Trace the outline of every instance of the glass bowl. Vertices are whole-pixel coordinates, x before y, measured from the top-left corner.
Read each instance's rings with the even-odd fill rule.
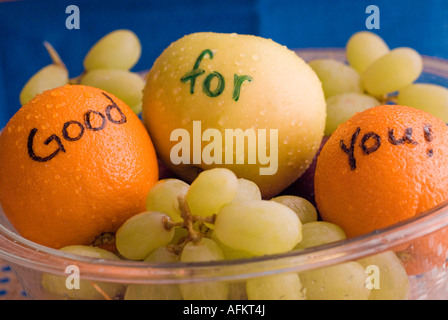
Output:
[[[384,252],[393,252],[404,261],[418,264],[418,272],[408,272],[406,276],[409,287],[405,296],[399,298],[412,299],[448,299],[447,249],[439,239],[448,237],[448,201],[412,218],[389,227],[361,236],[313,248],[282,254],[245,259],[228,260],[218,262],[161,264],[126,261],[115,261],[83,257],[63,252],[39,245],[21,237],[8,222],[0,210],[0,258],[6,260],[14,271],[27,294],[32,299],[123,299],[127,290],[132,286],[139,285],[147,289],[145,298],[173,300],[181,296],[172,293],[181,287],[210,293],[205,299],[219,299],[212,294],[223,287],[227,287],[227,298],[234,300],[247,299],[245,284],[253,279],[298,274],[300,278],[304,273],[319,270],[368,257],[374,257]],[[429,57],[424,57],[424,73],[418,81],[429,82],[448,86],[448,60]],[[305,49],[295,51],[305,60],[320,58],[332,58],[345,61],[344,49]],[[60,285],[75,284],[74,278],[78,274],[81,279],[81,288],[61,289]],[[420,249],[418,256],[406,255],[414,249]],[[373,275],[375,271],[365,269],[367,275]],[[381,279],[387,280],[387,267]],[[322,298],[332,298],[331,291]],[[351,299],[350,294],[337,297]],[[351,275],[342,275],[350,281]],[[322,291],[328,290],[323,283]],[[57,286],[51,279],[59,281]],[[391,295],[391,300],[399,297]],[[371,291],[378,289],[374,286]],[[438,259],[432,259],[436,255]]]

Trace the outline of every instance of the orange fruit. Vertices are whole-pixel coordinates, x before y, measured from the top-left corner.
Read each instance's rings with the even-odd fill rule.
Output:
[[[140,120],[127,105],[111,94],[96,88],[78,85],[68,85],[43,92],[21,108],[10,120],[0,135],[0,203],[8,219],[21,235],[30,240],[49,247],[58,248],[75,244],[90,244],[102,233],[115,232],[124,221],[133,215],[145,210],[146,194],[158,178],[158,163],[152,141]]]
[[[356,115],[341,125],[331,136],[323,148],[317,160],[315,176],[315,193],[317,206],[322,219],[339,225],[350,238],[392,225],[430,209],[448,199],[448,127],[443,121],[425,112],[409,107],[397,105],[384,105],[369,109]],[[420,252],[431,249],[420,245]],[[448,243],[444,236],[443,243]]]

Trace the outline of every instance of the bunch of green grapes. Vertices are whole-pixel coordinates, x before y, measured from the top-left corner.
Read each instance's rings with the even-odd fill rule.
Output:
[[[148,193],[146,204],[147,212],[139,214],[125,222],[116,235],[116,246],[120,255],[127,259],[164,263],[220,261],[234,259],[240,259],[309,249],[347,239],[344,231],[337,225],[319,220],[315,207],[307,200],[298,196],[284,195],[267,200],[263,200],[258,186],[251,181],[237,178],[232,171],[220,167],[201,172],[191,185],[177,179],[160,180]],[[167,299],[206,300],[239,299],[259,300],[348,299],[406,299],[409,289],[409,281],[402,263],[394,252],[386,252],[357,261],[352,261],[299,273],[291,272],[251,278],[236,282],[206,282],[159,285],[131,285],[126,288],[125,299]],[[381,285],[373,289],[369,287],[369,275],[366,271],[370,265],[376,266],[381,276]]]
[[[277,201],[262,200],[261,192],[257,185],[251,181],[239,178],[230,170],[222,168],[216,168],[201,172],[191,185],[177,179],[167,179],[159,181],[148,193],[146,207],[148,211],[137,215],[126,221],[116,233],[116,244],[119,254],[127,259],[164,263],[169,262],[196,262],[219,261],[227,259],[242,258],[289,252],[302,240],[302,224],[298,214],[292,208]],[[162,299],[213,300],[231,299],[235,297],[251,297],[251,293],[258,290],[249,284],[237,285],[225,282],[200,283],[158,286],[131,285],[127,289],[125,299],[158,299]],[[286,281],[276,284],[277,290],[272,298],[285,297],[303,297],[299,276],[295,274],[296,282]],[[300,215],[317,217],[317,213],[312,205],[299,207]],[[266,290],[269,294],[273,295],[273,290]],[[304,199],[295,197],[305,203]]]
[[[232,171],[221,167],[204,171],[189,185],[184,181],[172,178],[158,181],[148,193],[146,203],[147,210],[128,219],[115,234],[116,255],[96,247],[72,246],[61,250],[81,255],[114,260],[118,259],[139,261],[150,264],[196,263],[246,258],[305,250],[347,239],[344,231],[335,224],[318,220],[318,215],[314,206],[304,198],[290,195],[284,195],[263,201],[258,185],[249,180],[237,178]],[[398,257],[391,251],[357,261],[352,261],[309,271],[282,273],[236,281],[217,281],[174,284],[143,285],[131,284],[124,288],[118,285],[83,281],[81,291],[66,291],[64,278],[48,275],[44,277],[44,288],[67,298],[101,298],[121,296],[130,300],[200,300],[247,299],[251,300],[356,299],[405,299],[409,290],[408,276]],[[372,264],[380,270],[381,286],[372,290],[368,285],[369,278],[366,270]]]
[[[136,34],[129,30],[116,30],[106,35],[93,45],[87,54],[84,59],[84,71],[80,76],[73,78],[69,78],[69,72],[54,48],[47,42],[44,43],[53,62],[40,70],[30,78],[23,88],[20,94],[20,103],[24,105],[37,95],[44,91],[68,84],[80,84],[95,87],[111,93],[123,101],[137,114],[141,113],[142,93],[145,84],[145,80],[140,74],[131,71],[140,58],[141,54],[141,44]]]
[[[327,117],[325,135],[330,136],[341,123],[345,122],[356,113],[381,104],[392,103],[414,107],[432,114],[448,123],[448,89],[442,86],[428,83],[416,83],[423,70],[423,63],[421,55],[412,48],[404,47],[395,48],[391,50],[382,38],[370,31],[361,31],[351,36],[346,45],[345,49],[347,62],[330,59],[321,59],[309,61],[310,65],[321,80],[327,103]]]

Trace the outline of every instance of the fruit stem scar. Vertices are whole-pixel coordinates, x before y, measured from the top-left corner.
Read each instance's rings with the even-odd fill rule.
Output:
[[[340,146],[343,151],[348,155],[348,160],[351,170],[355,170],[356,168],[356,160],[354,156],[354,149],[356,141],[361,129],[362,128],[358,127],[355,132],[352,136],[351,139],[350,146],[348,149],[347,147],[342,139],[340,141]]]
[[[196,77],[197,77],[205,73],[205,70],[201,69],[199,69],[199,66],[203,58],[208,54],[209,58],[213,60],[213,52],[209,49],[204,49],[197,59],[192,70],[186,73],[180,80],[184,83],[190,81],[190,93],[192,94],[194,93]]]

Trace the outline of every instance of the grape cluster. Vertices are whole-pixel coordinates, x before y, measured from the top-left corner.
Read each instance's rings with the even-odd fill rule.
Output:
[[[390,49],[383,39],[374,33],[367,31],[361,31],[351,36],[346,45],[345,51],[347,63],[332,59],[316,59],[308,62],[321,80],[327,104],[327,115],[325,133],[328,136],[332,134],[340,124],[346,121],[356,113],[381,104],[398,104],[418,108],[436,116],[448,123],[448,89],[440,85],[416,82],[422,73],[423,69],[423,61],[421,55],[412,48],[402,47]]]
[[[183,181],[173,178],[161,180],[148,192],[146,203],[146,211],[131,217],[120,227],[115,236],[116,254],[94,246],[72,246],[61,249],[67,252],[106,259],[132,260],[147,263],[167,264],[220,261],[247,258],[303,250],[347,239],[344,231],[335,224],[319,220],[315,207],[308,201],[298,196],[284,195],[267,200],[263,200],[258,186],[251,181],[237,177],[232,171],[221,167],[201,172],[190,185]],[[124,299],[173,300],[211,300],[234,299],[264,300],[343,299],[404,299],[409,289],[408,277],[396,253],[389,251],[362,260],[346,262],[331,266],[298,273],[284,273],[252,278],[237,282],[207,282],[153,285],[142,285],[130,284],[126,287],[118,284],[83,282],[84,298],[102,298],[101,292],[107,297],[123,295]],[[65,289],[59,277],[48,275],[44,279],[44,287],[48,290],[74,299],[72,291]],[[366,268],[370,265],[378,266],[381,271],[381,290],[371,290],[366,284],[367,279]]]
[[[52,63],[46,66],[33,75],[28,81],[22,89],[20,95],[20,103],[24,105],[36,96],[44,91],[69,84],[80,84],[95,87],[111,93],[123,101],[137,114],[141,113],[142,97],[142,93],[145,83],[144,79],[140,74],[130,71],[140,59],[141,51],[141,44],[139,39],[132,31],[126,30],[116,30],[106,35],[93,45],[87,54],[84,59],[84,70],[82,74],[74,78],[69,78],[69,73],[64,63],[54,48],[47,42],[43,43],[49,53]]]

